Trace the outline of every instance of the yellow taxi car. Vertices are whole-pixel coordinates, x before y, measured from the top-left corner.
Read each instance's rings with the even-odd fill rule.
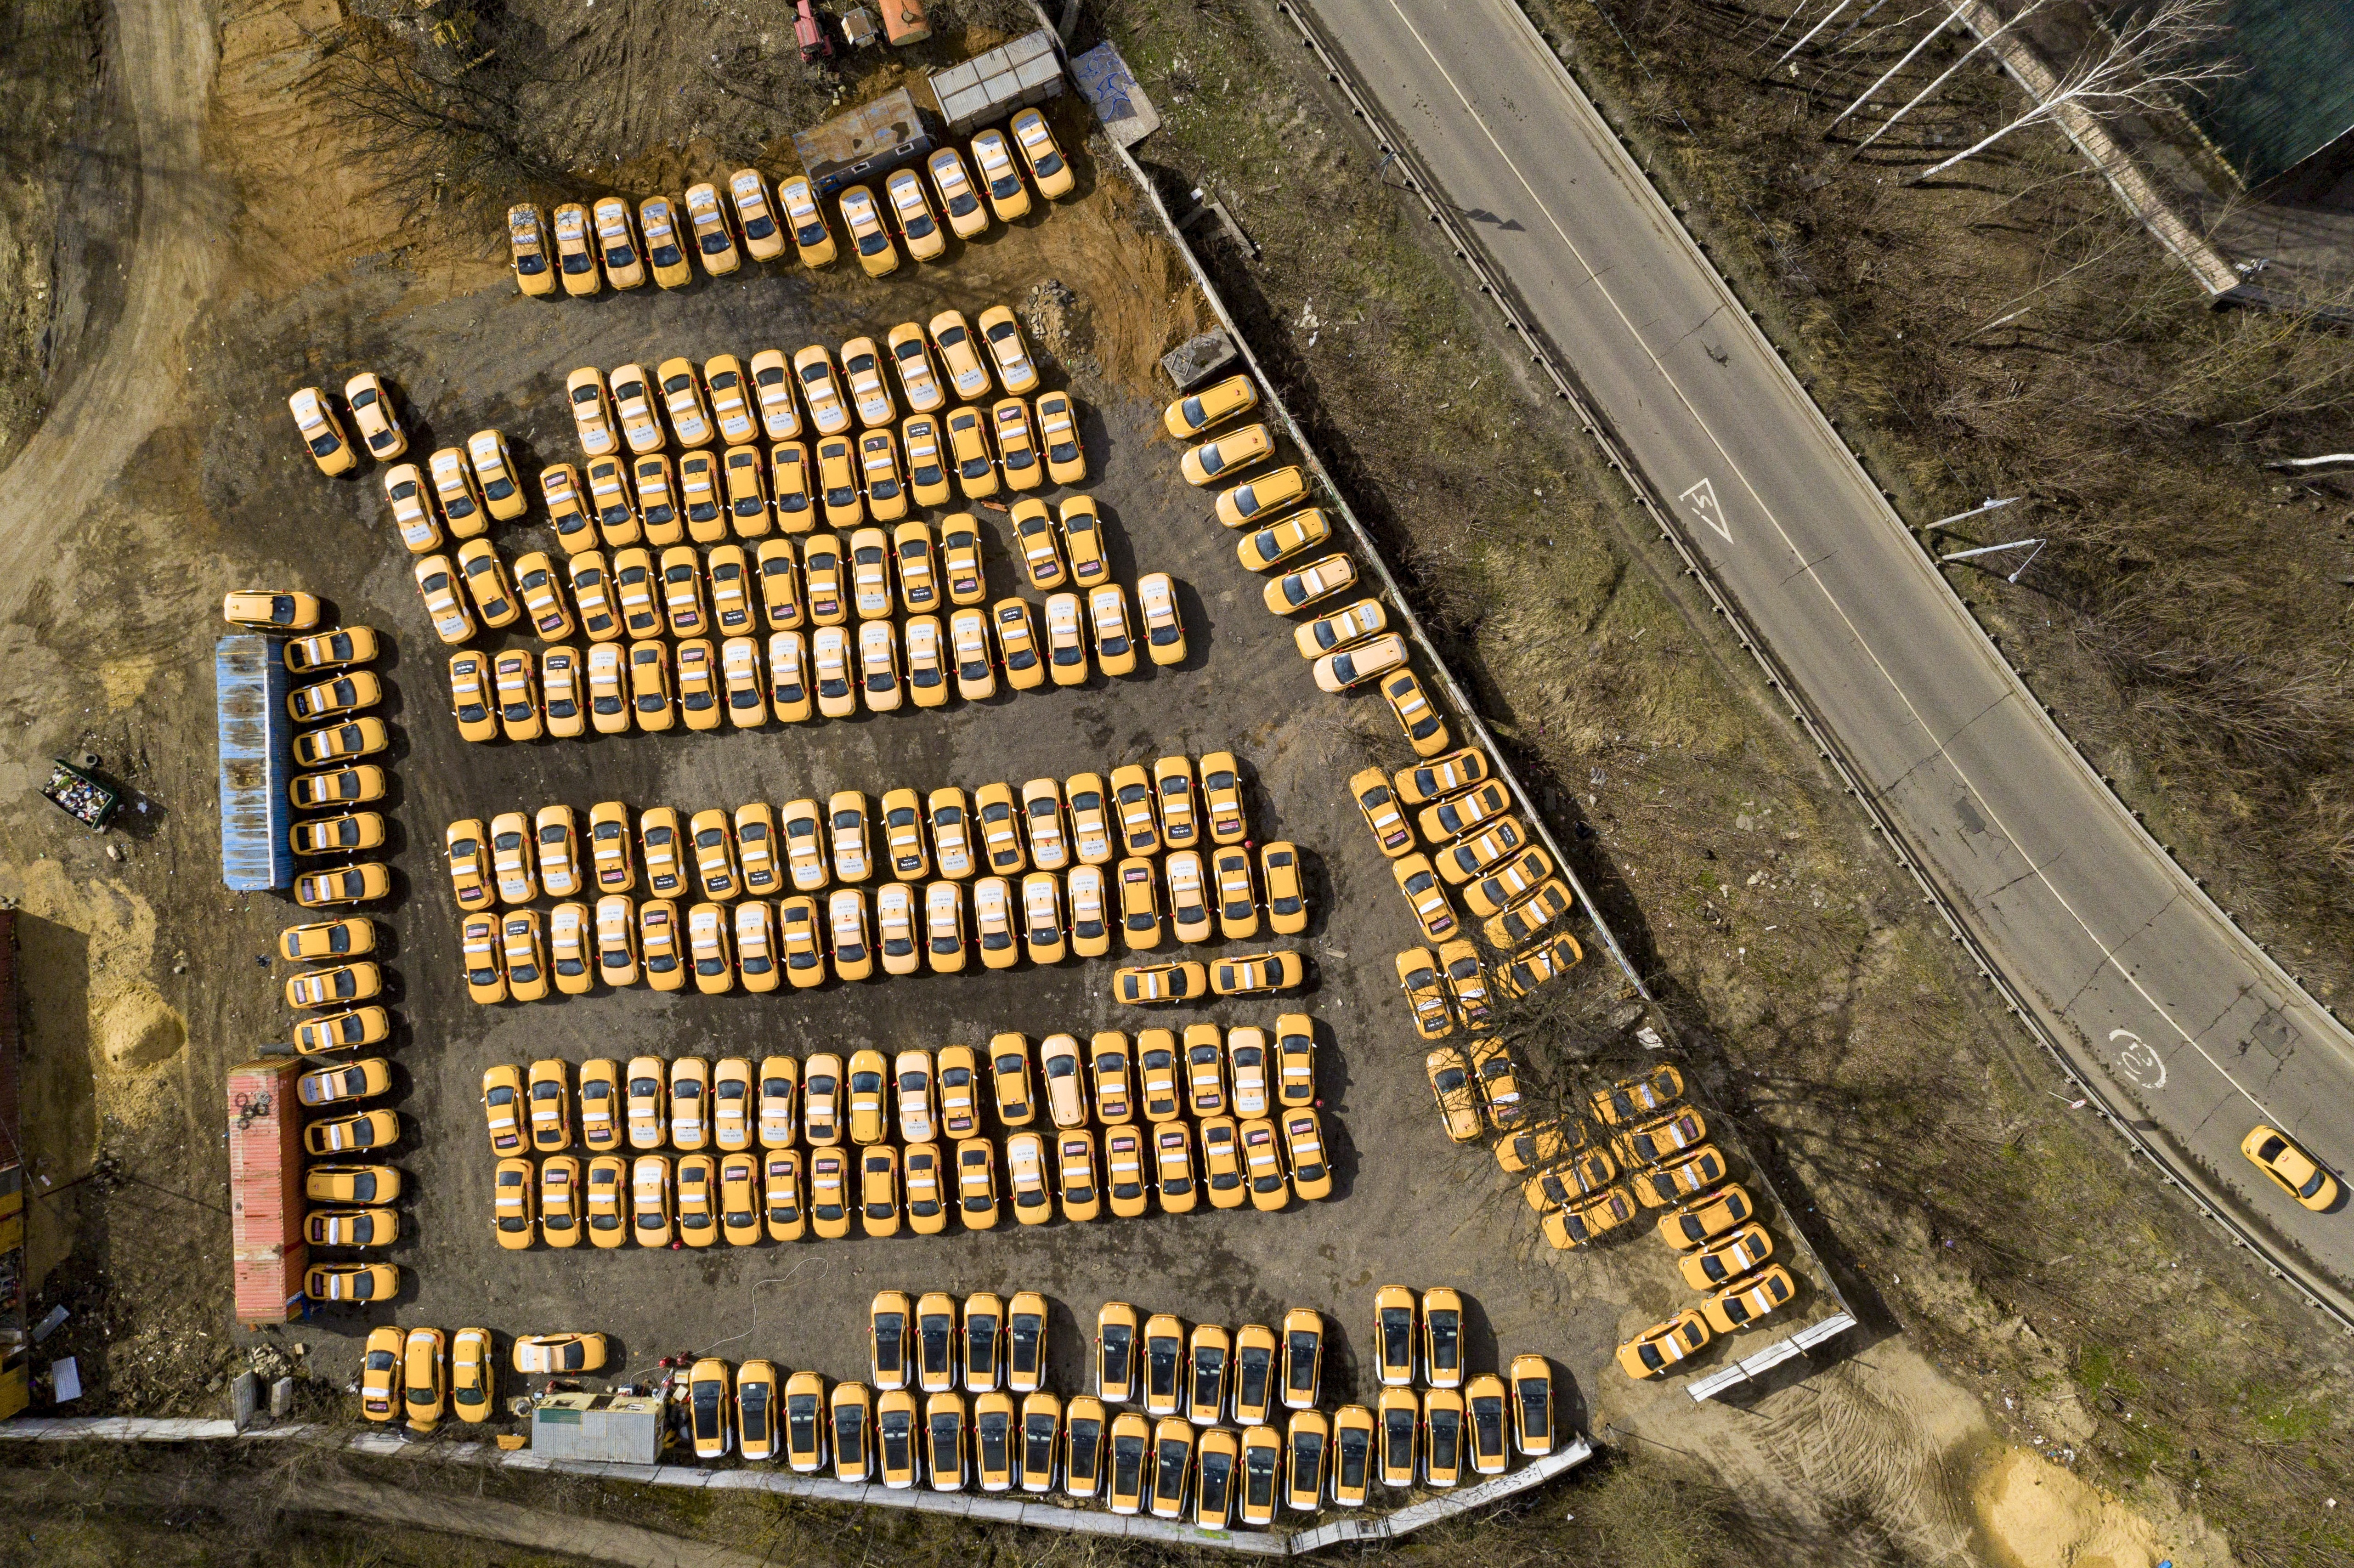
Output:
[[[1055,391],[1040,394],[1035,402],[1038,439],[1044,454],[1046,478],[1057,485],[1076,485],[1086,481],[1085,455],[1073,405],[1066,392]],[[1074,497],[1063,503],[1066,514],[1085,498]],[[1091,502],[1086,503],[1086,514],[1092,519],[1095,512]]]
[[[1005,136],[996,130],[986,130],[974,136],[970,147],[991,207],[1001,221],[1011,223],[1029,213],[1032,202]]]
[[[928,157],[925,166],[952,230],[960,238],[970,238],[986,230],[991,218],[989,210],[983,204],[962,156],[954,146],[944,146]]]
[[[1004,390],[1017,397],[1035,391],[1040,376],[1023,339],[1018,317],[1012,309],[1000,303],[983,312],[975,323]],[[1026,430],[1027,409],[1023,413]]]
[[[733,1449],[731,1377],[726,1361],[706,1356],[694,1362],[687,1380],[688,1435],[697,1459],[723,1457]]]
[[[1042,593],[1063,586],[1068,576],[1054,520],[1043,500],[1025,498],[1013,503],[1011,519],[1014,526],[1016,548],[1031,588]]]
[[[1225,481],[1270,457],[1276,449],[1271,429],[1264,422],[1251,424],[1189,448],[1180,461],[1181,474],[1188,483],[1199,489]],[[1235,377],[1247,388],[1249,383]]]
[[[798,175],[779,184],[775,194],[801,263],[814,269],[831,264],[838,256],[838,248],[808,178]]]
[[[1484,1131],[1478,1094],[1462,1052],[1449,1044],[1432,1049],[1426,1056],[1426,1070],[1449,1139],[1459,1143],[1474,1140]]]
[[[741,254],[736,242],[732,224],[723,206],[716,185],[706,182],[689,186],[684,193],[684,204],[697,252],[706,274],[716,277],[733,273],[741,267]]]
[[[288,405],[298,428],[298,432],[320,470],[330,476],[349,472],[356,466],[357,457],[323,389],[312,387],[299,389],[289,397]]]
[[[1500,969],[1495,978],[1496,990],[1510,997],[1520,997],[1564,973],[1582,960],[1582,949],[1574,938],[1564,934],[1513,955],[1510,961]]]
[[[534,1207],[534,1172],[530,1160],[518,1157],[500,1160],[494,1169],[491,1227],[501,1248],[510,1250],[528,1249],[537,1228]]]
[[[746,1460],[769,1460],[777,1457],[780,1438],[778,1417],[779,1414],[779,1383],[775,1366],[762,1358],[744,1361],[737,1373],[734,1413],[738,1438],[738,1450]]]
[[[557,279],[550,265],[540,213],[534,205],[521,204],[509,207],[506,217],[511,255],[510,266],[521,292],[528,296],[546,296],[556,290]]]
[[[756,260],[768,260],[782,254],[787,240],[771,207],[766,181],[757,168],[746,167],[730,174],[727,189],[747,252]]]
[[[1284,1139],[1285,1157],[1295,1193],[1304,1201],[1318,1201],[1331,1196],[1332,1179],[1323,1143],[1320,1120],[1314,1109],[1295,1108],[1285,1111],[1280,1119]]]
[[[308,909],[372,901],[387,896],[391,890],[390,868],[379,862],[368,862],[325,871],[302,873],[295,879],[294,895],[298,905]]]
[[[1712,1336],[1700,1310],[1687,1309],[1668,1320],[1652,1326],[1619,1346],[1616,1357],[1623,1371],[1632,1379],[1644,1380],[1661,1374],[1705,1347]]]
[[[355,853],[382,845],[386,838],[386,820],[380,812],[362,811],[297,822],[289,830],[290,846],[296,855],[336,854]]]
[[[2257,1124],[2242,1141],[2242,1153],[2277,1186],[2302,1205],[2317,1213],[2333,1207],[2339,1192],[2337,1180],[2287,1135],[2265,1124]]]
[[[1246,375],[1237,374],[1182,397],[1169,405],[1164,413],[1164,427],[1172,439],[1193,440],[1218,425],[1257,406],[1259,399],[1255,385]]]
[[[578,202],[558,206],[554,212],[554,232],[558,270],[566,294],[575,297],[591,297],[602,291],[603,283],[591,222],[587,208]]]
[[[1763,1266],[1772,1255],[1774,1248],[1770,1234],[1753,1221],[1678,1258],[1680,1271],[1688,1285],[1696,1291],[1711,1291],[1742,1278]]]
[[[299,810],[317,810],[381,800],[388,790],[388,779],[384,768],[369,763],[313,773],[302,774],[290,780],[288,791],[290,801]]]
[[[1382,679],[1379,689],[1416,757],[1428,757],[1449,749],[1453,740],[1445,722],[1431,704],[1418,679],[1411,670],[1401,670]]]
[[[862,269],[871,278],[885,277],[897,269],[901,259],[874,194],[863,184],[846,186],[838,196],[838,207]]]
[[[403,1356],[406,1340],[404,1330],[395,1326],[380,1326],[371,1330],[365,1342],[358,1390],[364,1419],[376,1422],[390,1422],[399,1414],[403,1380]]]
[[[1699,1196],[1670,1211],[1656,1223],[1659,1234],[1680,1252],[1689,1252],[1755,1218],[1755,1209],[1744,1188],[1734,1182]]]
[[[761,1158],[762,1182],[761,1194],[763,1224],[769,1239],[775,1241],[796,1241],[804,1234],[809,1220],[803,1187],[801,1155],[791,1149],[770,1149]]]
[[[1305,967],[1298,954],[1285,949],[1265,953],[1219,958],[1209,966],[1210,989],[1220,997],[1271,993],[1294,989],[1304,981]]]
[[[707,1246],[718,1238],[717,1160],[707,1152],[681,1155],[676,1161],[674,1179],[674,1202],[678,1238],[685,1246]]]
[[[960,408],[947,417],[945,426],[949,450],[949,459],[955,471],[959,488],[968,500],[983,500],[995,494],[1000,486],[999,471],[987,440],[987,426],[980,410]]]
[[[1039,111],[1026,108],[1013,116],[1009,128],[1041,196],[1055,200],[1073,193],[1076,180]]]
[[[438,1328],[412,1328],[400,1350],[400,1407],[407,1416],[408,1432],[431,1432],[440,1425],[447,1392],[442,1375],[450,1342]]]
[[[1645,1207],[1670,1207],[1724,1181],[1728,1169],[1723,1157],[1712,1145],[1703,1145],[1670,1159],[1658,1167],[1637,1174],[1634,1182],[1637,1196]]]
[[[919,262],[938,260],[946,254],[947,239],[931,207],[919,175],[910,168],[896,171],[885,180],[885,195],[900,234],[907,246],[909,253]]]
[[[1338,553],[1322,556],[1283,574],[1264,585],[1262,600],[1271,613],[1286,614],[1320,601],[1353,585],[1357,579],[1353,560],[1346,555]]]
[[[681,241],[678,212],[667,196],[656,196],[642,200],[638,207],[638,221],[653,279],[659,287],[666,291],[683,287],[692,280],[692,271]]]
[[[374,371],[363,371],[351,377],[345,386],[345,397],[364,445],[373,457],[385,461],[399,457],[407,450],[408,441],[385,384]]]

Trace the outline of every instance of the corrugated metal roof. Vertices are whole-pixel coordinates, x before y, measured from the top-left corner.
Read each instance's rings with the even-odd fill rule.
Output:
[[[871,180],[928,155],[934,146],[933,129],[938,121],[907,89],[897,89],[854,111],[793,134],[795,151],[819,195],[832,195],[853,183]]]
[[[292,721],[285,705],[291,684],[282,659],[283,639],[252,633],[222,636],[216,644],[216,670],[220,768],[223,881],[233,891],[282,889],[292,882],[295,869],[289,838],[292,808],[286,790],[293,770]]]
[[[2245,68],[2243,75],[2212,84],[2185,107],[2245,183],[2253,187],[2284,174],[2354,130],[2354,0],[2223,0],[2222,14],[2232,31],[2219,46]]]

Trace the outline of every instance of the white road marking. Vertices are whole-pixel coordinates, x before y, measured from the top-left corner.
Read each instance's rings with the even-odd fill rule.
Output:
[[[2168,1077],[2167,1069],[2154,1049],[2129,1030],[2113,1030],[2108,1037],[2113,1044],[2121,1040],[2131,1042],[2120,1051],[2119,1068],[2136,1086],[2156,1092],[2164,1089]]]
[[[1732,541],[1732,535],[1711,481],[1705,477],[1680,494],[1678,499],[1689,506],[1702,521],[1713,529],[1729,545]]]

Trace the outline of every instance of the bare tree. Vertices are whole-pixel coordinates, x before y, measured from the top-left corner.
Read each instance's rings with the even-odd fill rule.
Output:
[[[2097,39],[2058,79],[2051,91],[2036,96],[2026,111],[1971,145],[1913,177],[1925,180],[1979,154],[2014,132],[2049,120],[2072,104],[2097,115],[2113,115],[2129,109],[2153,112],[2172,107],[2176,91],[2238,74],[2239,66],[2218,47],[2229,31],[2219,0],[2156,0],[2126,17],[2123,26],[2100,28]]]
[[[406,203],[409,217],[432,208],[455,208],[461,217],[501,205],[528,186],[563,187],[569,182],[564,166],[528,137],[517,101],[518,75],[489,49],[451,65],[376,26],[355,30],[350,42],[324,61],[311,84],[351,137],[354,151],[382,174],[382,190]]]

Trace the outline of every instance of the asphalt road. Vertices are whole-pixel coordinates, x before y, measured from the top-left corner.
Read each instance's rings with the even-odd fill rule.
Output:
[[[1315,0],[1310,8],[1364,91],[1416,154],[1441,199],[1456,209],[1649,482],[1991,957],[2078,1057],[2116,1086],[2118,1104],[2187,1175],[2342,1290],[2354,1277],[2354,1232],[2345,1214],[2304,1212],[2240,1155],[2240,1139],[2260,1121],[2287,1129],[2338,1171],[2354,1164],[2354,1040],[2223,916],[2145,834],[2042,713],[1558,61],[1509,0]]]

